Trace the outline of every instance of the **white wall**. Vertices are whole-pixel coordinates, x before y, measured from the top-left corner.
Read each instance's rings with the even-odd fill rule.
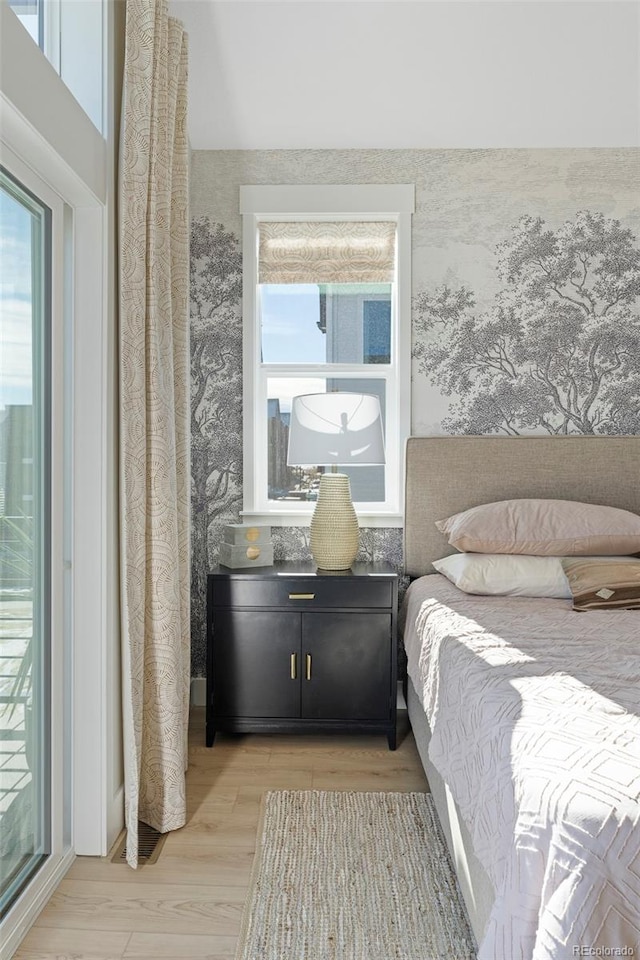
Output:
[[[614,147],[640,145],[639,4],[635,2],[563,2],[559,0],[527,2],[442,2],[391,0],[285,2],[229,0],[170,0],[171,10],[184,21],[190,40],[190,136],[193,149],[304,149],[479,147]]]

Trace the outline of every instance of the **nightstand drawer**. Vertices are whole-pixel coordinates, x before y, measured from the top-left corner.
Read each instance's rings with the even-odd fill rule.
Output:
[[[227,579],[216,578],[213,590],[214,603],[219,606],[246,607],[260,607],[292,609],[341,608],[391,608],[393,600],[393,585],[389,580],[374,578],[367,579],[360,577],[328,577],[318,578],[291,577],[260,579],[255,576],[249,579]]]

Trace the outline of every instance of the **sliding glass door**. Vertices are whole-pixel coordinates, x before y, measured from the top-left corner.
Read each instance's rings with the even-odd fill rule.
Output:
[[[51,601],[51,381],[51,210],[0,167],[0,689],[0,918],[4,915],[51,853]]]

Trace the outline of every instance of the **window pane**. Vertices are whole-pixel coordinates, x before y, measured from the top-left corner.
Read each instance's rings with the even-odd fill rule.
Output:
[[[329,465],[288,466],[286,461],[292,398],[298,395],[333,391],[372,394],[378,397],[382,415],[383,429],[385,429],[385,381],[381,379],[335,378],[274,378],[267,380],[268,399],[267,404],[268,430],[268,498],[283,505],[287,502],[305,502],[317,500],[321,473],[331,470]],[[349,475],[353,502],[383,502],[385,498],[384,466],[338,465],[338,471]]]
[[[82,0],[82,2],[60,3],[59,45],[60,49],[60,77],[99,131],[103,131],[103,0]]]
[[[75,0],[71,3],[60,0],[8,0],[13,11],[52,65],[74,97],[99,131],[103,132],[103,42],[104,0]]]
[[[269,363],[391,363],[391,284],[262,284],[260,288],[262,346],[262,362]]]
[[[49,297],[46,287],[49,223],[46,209],[4,175],[0,175],[0,232],[3,262],[0,289],[0,752],[0,913],[5,912],[49,851],[48,821],[49,803],[49,763],[47,690],[49,637],[48,624],[48,494],[46,335],[45,313]]]
[[[44,44],[43,27],[43,0],[9,0],[9,5],[27,30],[35,42],[42,48]]]

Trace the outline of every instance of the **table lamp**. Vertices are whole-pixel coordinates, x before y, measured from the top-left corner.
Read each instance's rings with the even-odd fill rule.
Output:
[[[323,474],[320,480],[319,494],[310,527],[310,549],[318,568],[325,570],[349,570],[357,554],[359,543],[358,521],[352,502],[349,476],[337,472],[337,465],[377,465],[385,462],[381,412],[378,397],[366,394],[331,392],[296,396],[292,401],[287,461],[289,465],[331,465],[332,472]]]

